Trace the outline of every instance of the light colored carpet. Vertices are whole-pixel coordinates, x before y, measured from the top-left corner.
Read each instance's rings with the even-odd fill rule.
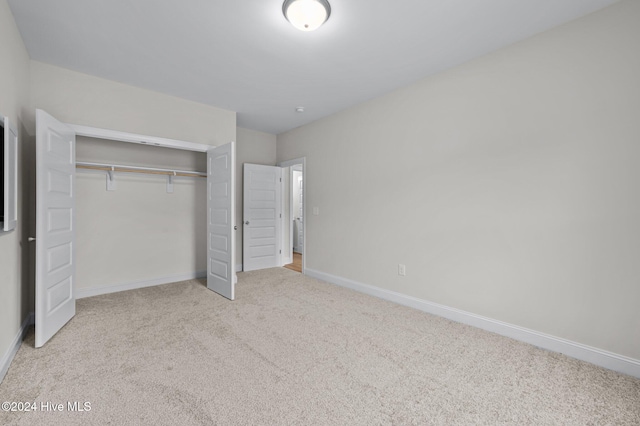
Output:
[[[33,331],[23,344],[0,388],[0,401],[91,402],[91,411],[82,413],[56,412],[0,413],[0,424],[105,424],[340,425],[514,424],[585,425],[593,424],[640,425],[640,380],[457,323],[315,280],[283,268],[240,274],[236,301],[230,302],[206,289],[201,281],[196,280],[79,300],[77,316],[42,349],[33,349]]]

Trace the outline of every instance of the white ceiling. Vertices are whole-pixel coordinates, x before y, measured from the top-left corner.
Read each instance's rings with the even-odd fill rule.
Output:
[[[283,16],[281,0],[8,0],[31,59],[238,112],[238,126],[277,134],[310,122],[538,33],[616,2],[609,0],[331,0],[332,15],[325,25],[315,32],[304,32],[294,29]],[[295,113],[296,106],[305,106],[305,113]]]

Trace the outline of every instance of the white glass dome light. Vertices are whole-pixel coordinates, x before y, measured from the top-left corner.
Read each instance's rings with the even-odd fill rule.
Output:
[[[283,12],[287,20],[296,28],[303,31],[312,31],[318,28],[329,18],[331,11],[330,5],[327,0],[285,0],[283,4]]]

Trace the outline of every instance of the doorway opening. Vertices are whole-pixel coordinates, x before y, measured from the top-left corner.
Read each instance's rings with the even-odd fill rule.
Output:
[[[293,252],[293,262],[289,264],[284,265],[285,268],[298,272],[302,273],[302,259],[303,255],[299,253]]]
[[[284,267],[297,272],[304,273],[306,261],[306,232],[305,216],[306,204],[306,197],[305,190],[306,186],[305,177],[304,158],[302,158],[281,163],[280,166],[284,168],[283,175],[283,200],[285,216],[285,220],[288,225],[283,227],[283,253]]]

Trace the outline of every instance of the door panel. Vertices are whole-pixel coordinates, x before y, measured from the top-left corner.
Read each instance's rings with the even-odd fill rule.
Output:
[[[209,150],[207,154],[207,176],[208,242],[207,287],[212,290],[231,300],[235,299],[235,284],[237,279],[235,269],[235,238],[234,231],[235,209],[235,142],[231,143]]]
[[[35,347],[41,347],[75,315],[75,149],[75,133],[71,129],[43,111],[37,109],[36,114],[37,127],[36,146],[36,315]]]
[[[282,171],[280,167],[249,164],[244,164],[243,213],[243,270],[248,271],[280,266],[281,208],[281,183]]]

